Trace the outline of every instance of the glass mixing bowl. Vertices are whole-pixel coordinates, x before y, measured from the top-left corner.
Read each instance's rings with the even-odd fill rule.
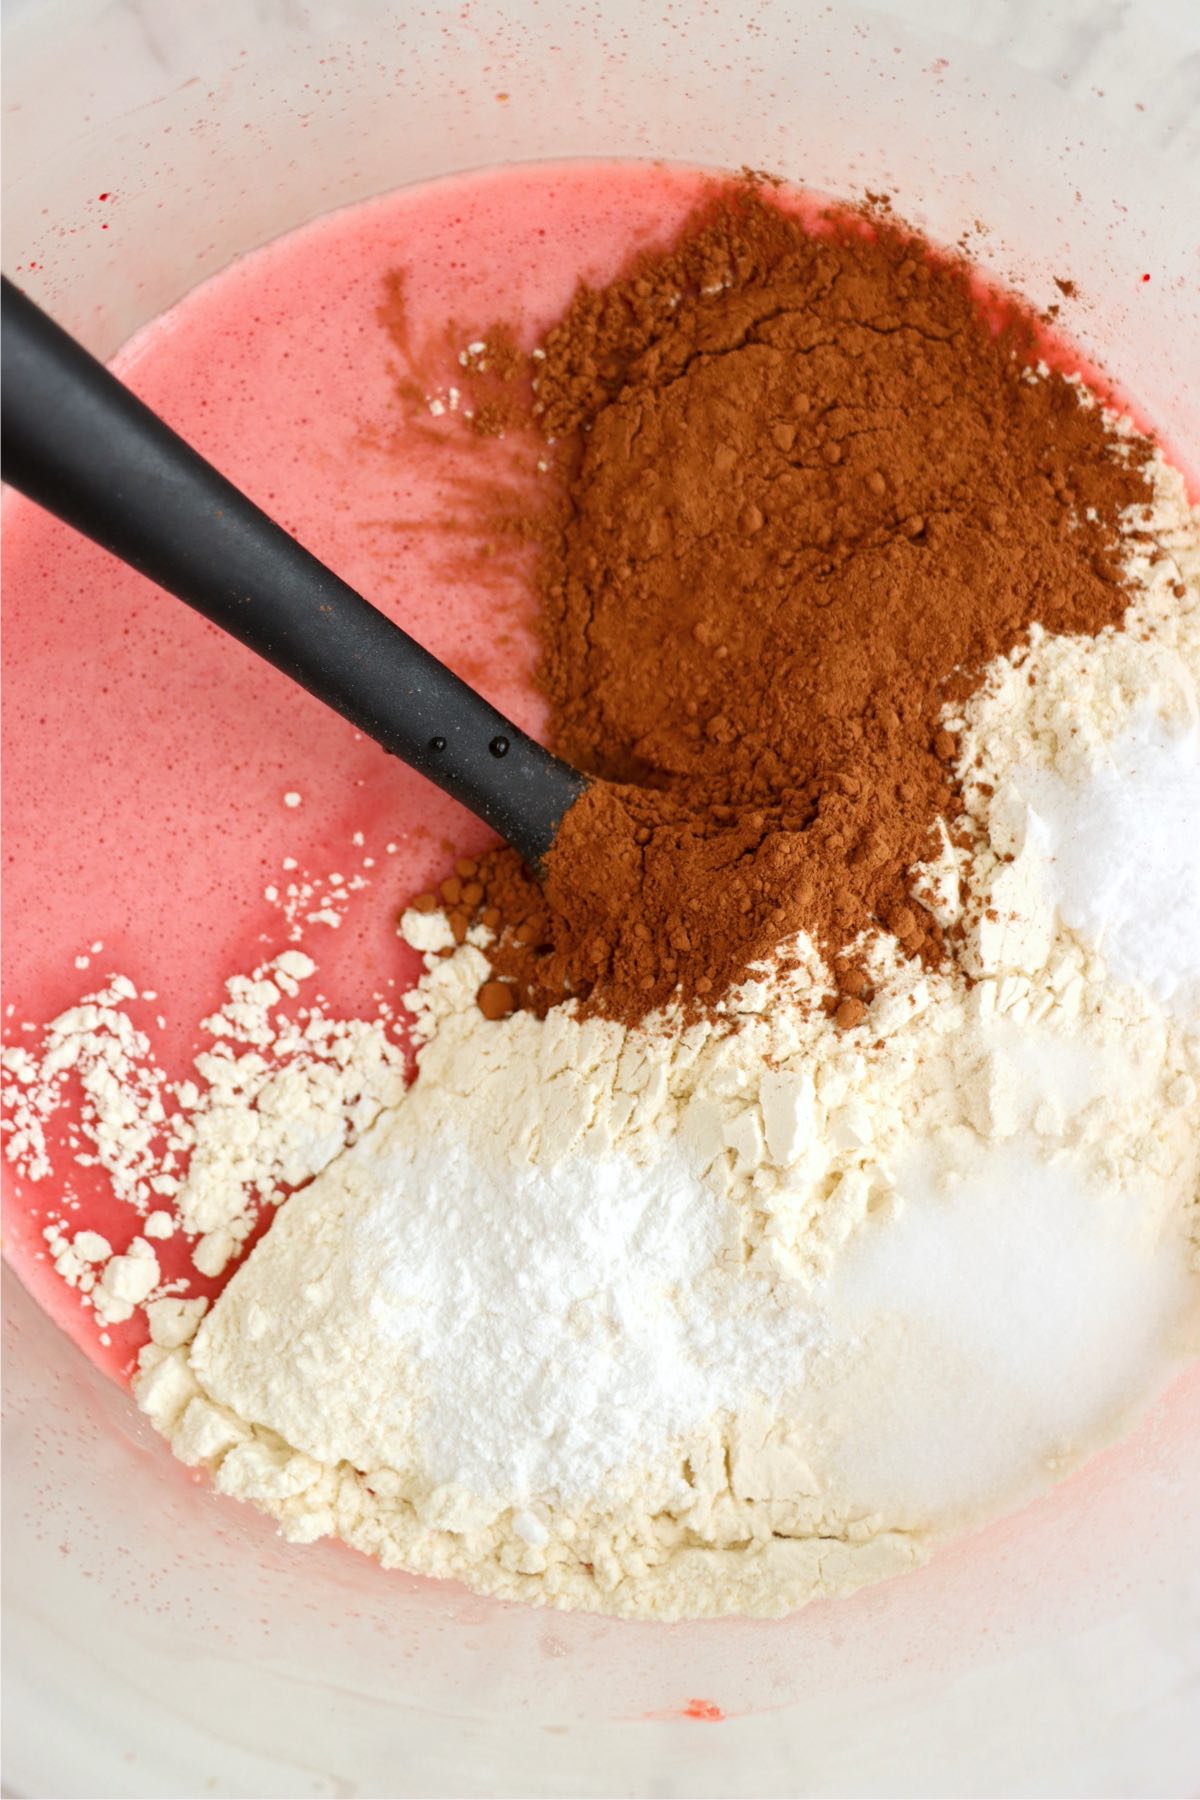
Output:
[[[7,1792],[162,1795],[1026,1793],[1192,1793],[1200,1772],[1195,1726],[1200,1690],[1200,1377],[1179,1380],[1132,1435],[1036,1505],[941,1553],[916,1575],[779,1621],[641,1625],[514,1608],[380,1569],[338,1546],[290,1547],[257,1515],[208,1495],[6,1271]],[[1200,446],[1200,321],[1192,224],[1200,216],[1196,22],[1187,3],[1104,6],[915,0],[873,8],[779,0],[646,9],[634,0],[394,6],[375,0],[225,0],[200,8],[185,0],[29,0],[9,7],[5,266],[102,354],[230,258],[334,206],[401,184],[487,163],[569,155],[637,156],[770,169],[828,193],[894,189],[905,214],[945,243],[970,230],[979,260],[1041,304],[1060,299],[1056,275],[1078,284],[1062,320],[1084,351],[1117,373],[1155,428],[1185,457]],[[97,190],[120,192],[120,230],[97,229]]]

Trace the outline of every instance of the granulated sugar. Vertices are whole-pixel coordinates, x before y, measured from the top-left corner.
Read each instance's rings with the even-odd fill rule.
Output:
[[[1116,979],[1138,983],[1181,1015],[1200,1021],[1200,728],[1175,732],[1152,714],[1142,714],[1111,746],[1108,758],[1079,784],[1039,769],[1017,778],[1016,784],[1032,809],[1031,832],[1034,845],[1048,863],[1049,890],[1064,922],[1098,947]]]
[[[1170,1231],[1156,1238],[1140,1200],[1118,1190],[1090,1188],[1067,1158],[1048,1159],[1021,1141],[986,1148],[970,1145],[952,1170],[929,1150],[913,1150],[897,1177],[899,1215],[892,1229],[862,1239],[839,1265],[825,1298],[827,1342],[807,1402],[825,1427],[812,1433],[839,1486],[865,1509],[882,1507],[900,1523],[970,1513],[991,1496],[1017,1501],[1041,1472],[1094,1440],[1153,1382],[1188,1300],[1189,1278],[1179,1242]]]
[[[1051,635],[1034,628],[1027,648],[994,664],[958,719],[960,770],[969,816],[980,840],[974,877],[983,938],[989,938],[1021,968],[1036,966],[1044,952],[1037,938],[1019,943],[1011,928],[1013,910],[1034,918],[1057,909],[1063,921],[1100,953],[1115,979],[1143,986],[1181,1018],[1200,1019],[1200,529],[1179,474],[1158,456],[1152,466],[1154,489],[1151,503],[1133,513],[1127,566],[1132,598],[1123,629],[1092,637]]]

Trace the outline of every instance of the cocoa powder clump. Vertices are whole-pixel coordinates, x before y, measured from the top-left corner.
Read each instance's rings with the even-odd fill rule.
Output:
[[[646,254],[606,289],[583,288],[531,367],[537,425],[554,448],[560,493],[539,526],[540,681],[549,702],[552,747],[598,780],[568,814],[540,884],[507,848],[480,858],[472,889],[502,923],[491,961],[518,1001],[541,1012],[566,997],[630,1023],[675,995],[689,1009],[709,1007],[760,958],[801,929],[823,947],[841,979],[830,1009],[849,1028],[866,1014],[861,969],[842,952],[866,931],[891,930],[907,954],[935,962],[947,953],[938,927],[913,894],[913,866],[930,854],[935,820],[956,818],[955,738],[939,723],[944,703],[967,695],[988,661],[1020,644],[1035,621],[1055,632],[1092,633],[1120,621],[1126,606],[1119,541],[1124,509],[1147,500],[1145,442],[1108,435],[1100,411],[1059,373],[1033,378],[1034,323],[1014,305],[982,301],[968,265],[936,254],[893,219],[840,212],[806,224],[778,196],[738,183],[715,194],[667,253]]]

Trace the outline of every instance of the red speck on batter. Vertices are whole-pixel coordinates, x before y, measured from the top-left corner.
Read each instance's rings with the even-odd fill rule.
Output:
[[[1143,283],[1148,283],[1152,276],[1148,273],[1143,273],[1141,279]]]
[[[98,194],[98,201],[103,202],[107,201],[112,197],[110,192],[106,191]]]
[[[719,1722],[724,1720],[725,1716],[721,1708],[713,1702],[703,1699],[696,1698],[688,1701],[683,1709],[683,1717],[708,1722]]]

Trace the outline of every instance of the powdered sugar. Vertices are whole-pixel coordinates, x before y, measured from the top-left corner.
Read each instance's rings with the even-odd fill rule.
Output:
[[[759,1388],[774,1392],[800,1381],[810,1333],[803,1309],[785,1310],[769,1282],[733,1284],[719,1276],[722,1257],[740,1264],[740,1225],[733,1209],[696,1178],[669,1139],[641,1143],[641,1157],[618,1153],[528,1161],[503,1125],[486,1161],[461,1140],[435,1130],[418,1091],[290,1209],[247,1280],[236,1280],[197,1343],[193,1360],[208,1392],[252,1417],[270,1416],[278,1430],[312,1455],[371,1468],[418,1466],[432,1485],[460,1489],[463,1503],[496,1511],[522,1501],[591,1499],[657,1458],[668,1445]],[[300,1300],[295,1286],[308,1248],[337,1217],[330,1255],[312,1255]],[[368,1353],[351,1398],[342,1384],[344,1351]],[[270,1372],[298,1341],[303,1353],[287,1381]],[[242,1345],[247,1335],[256,1345],[250,1369]]]
[[[500,1157],[481,1167],[454,1144],[413,1143],[410,1118],[405,1152],[381,1170],[377,1198],[358,1228],[353,1255],[374,1271],[370,1307],[373,1331],[394,1339],[419,1370],[424,1392],[415,1434],[422,1461],[434,1483],[458,1483],[492,1505],[545,1496],[592,1497],[606,1480],[656,1456],[663,1445],[707,1419],[725,1374],[730,1394],[740,1393],[747,1345],[699,1283],[721,1248],[722,1209],[670,1152],[648,1167],[619,1155],[520,1167]]]

